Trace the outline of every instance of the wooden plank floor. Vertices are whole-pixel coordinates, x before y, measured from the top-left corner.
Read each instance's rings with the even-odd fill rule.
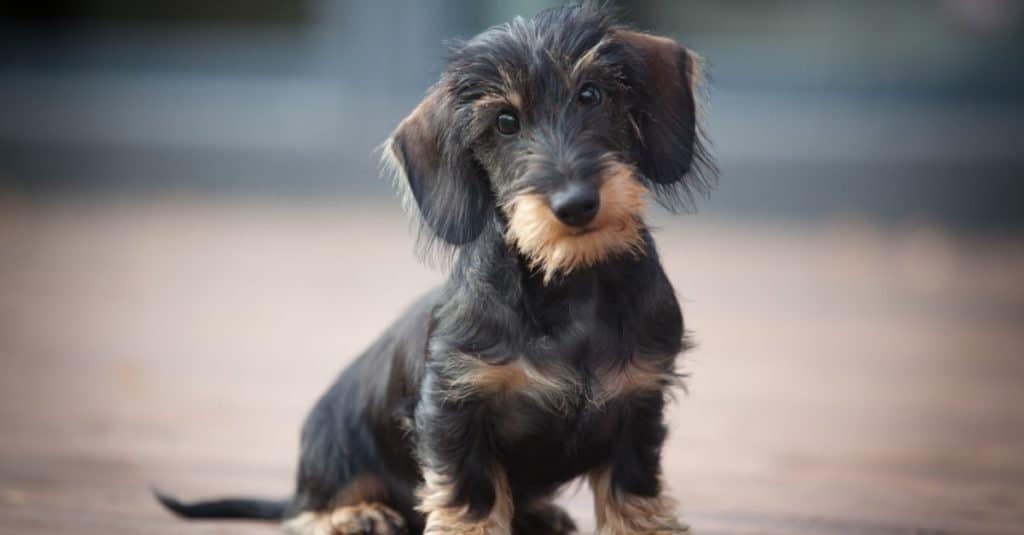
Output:
[[[395,206],[174,199],[34,204],[7,199],[0,204],[0,534],[275,533],[275,526],[256,523],[184,523],[160,511],[147,494],[151,483],[190,498],[233,493],[285,496],[290,490],[299,426],[304,413],[338,370],[417,294],[441,277],[412,259],[410,237]],[[700,347],[686,356],[690,390],[671,410],[672,432],[665,460],[668,481],[697,533],[1021,533],[1024,523],[1024,241],[1001,238],[961,238],[927,227],[879,228],[853,219],[803,226],[725,222],[692,216],[660,219],[659,244]],[[586,489],[571,490],[565,499],[584,529],[594,527]]]

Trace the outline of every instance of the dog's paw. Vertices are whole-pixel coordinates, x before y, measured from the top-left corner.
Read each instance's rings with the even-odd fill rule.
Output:
[[[596,535],[693,535],[691,528],[686,524],[673,518],[648,518],[646,517],[639,521],[626,525],[621,523],[612,525],[606,524],[598,529]]]
[[[405,535],[407,531],[404,520],[396,511],[380,503],[365,503],[356,505],[340,507],[330,513],[330,524],[333,530],[333,535]]]
[[[638,531],[637,534],[643,533],[645,535],[693,535],[693,532],[687,524],[678,521],[660,528],[653,528],[653,531]]]
[[[638,534],[642,533],[645,535],[693,535],[693,533],[688,525],[678,520],[674,520],[657,527],[653,527],[648,530],[634,532]]]
[[[545,502],[531,506],[529,509],[517,515],[513,524],[513,534],[518,535],[569,535],[577,532],[576,524],[564,509],[554,504]]]

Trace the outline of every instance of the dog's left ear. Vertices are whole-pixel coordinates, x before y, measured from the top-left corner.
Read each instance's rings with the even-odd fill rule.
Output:
[[[670,39],[629,30],[621,30],[616,33],[616,39],[630,49],[638,59],[638,64],[627,72],[633,96],[631,115],[636,132],[633,149],[633,155],[641,172],[656,184],[672,184],[682,180],[688,175],[697,176],[696,182],[681,184],[686,188],[703,188],[697,167],[705,162],[701,141],[698,95],[702,75],[700,57]]]
[[[452,99],[442,79],[430,92],[411,114],[400,123],[385,149],[404,178],[425,225],[437,237],[452,245],[463,245],[476,239],[486,224],[491,204],[491,193],[487,175],[460,137],[463,130],[454,124],[456,113],[451,103]]]

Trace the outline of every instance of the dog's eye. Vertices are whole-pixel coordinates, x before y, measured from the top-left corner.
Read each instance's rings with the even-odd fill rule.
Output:
[[[595,106],[601,102],[602,95],[599,88],[591,84],[585,84],[580,90],[577,97],[581,105],[588,106]]]
[[[509,111],[503,111],[498,114],[496,121],[496,127],[499,132],[504,135],[512,135],[518,132],[520,128],[519,120],[513,112]]]

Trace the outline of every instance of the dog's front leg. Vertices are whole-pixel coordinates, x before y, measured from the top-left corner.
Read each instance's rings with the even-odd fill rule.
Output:
[[[455,401],[447,400],[442,390],[430,391],[432,379],[428,379],[426,392],[417,409],[416,422],[418,438],[418,450],[424,481],[418,492],[419,502],[418,509],[426,515],[425,535],[510,535],[513,513],[513,502],[505,471],[496,460],[491,433],[491,426],[484,404],[465,400]]]
[[[689,534],[689,527],[678,519],[675,502],[667,493],[661,480],[660,453],[666,434],[662,413],[664,406],[662,395],[658,391],[635,401],[622,434],[622,441],[610,463],[592,472],[588,477],[594,496],[598,535],[626,535]]]
[[[424,483],[419,492],[420,503],[418,509],[426,515],[425,535],[510,535],[513,505],[504,474],[499,468],[494,469],[493,496],[489,508],[477,507],[471,502],[477,497],[461,497],[458,489],[460,485],[458,475],[447,475],[424,467]],[[481,488],[482,494],[487,493]]]

